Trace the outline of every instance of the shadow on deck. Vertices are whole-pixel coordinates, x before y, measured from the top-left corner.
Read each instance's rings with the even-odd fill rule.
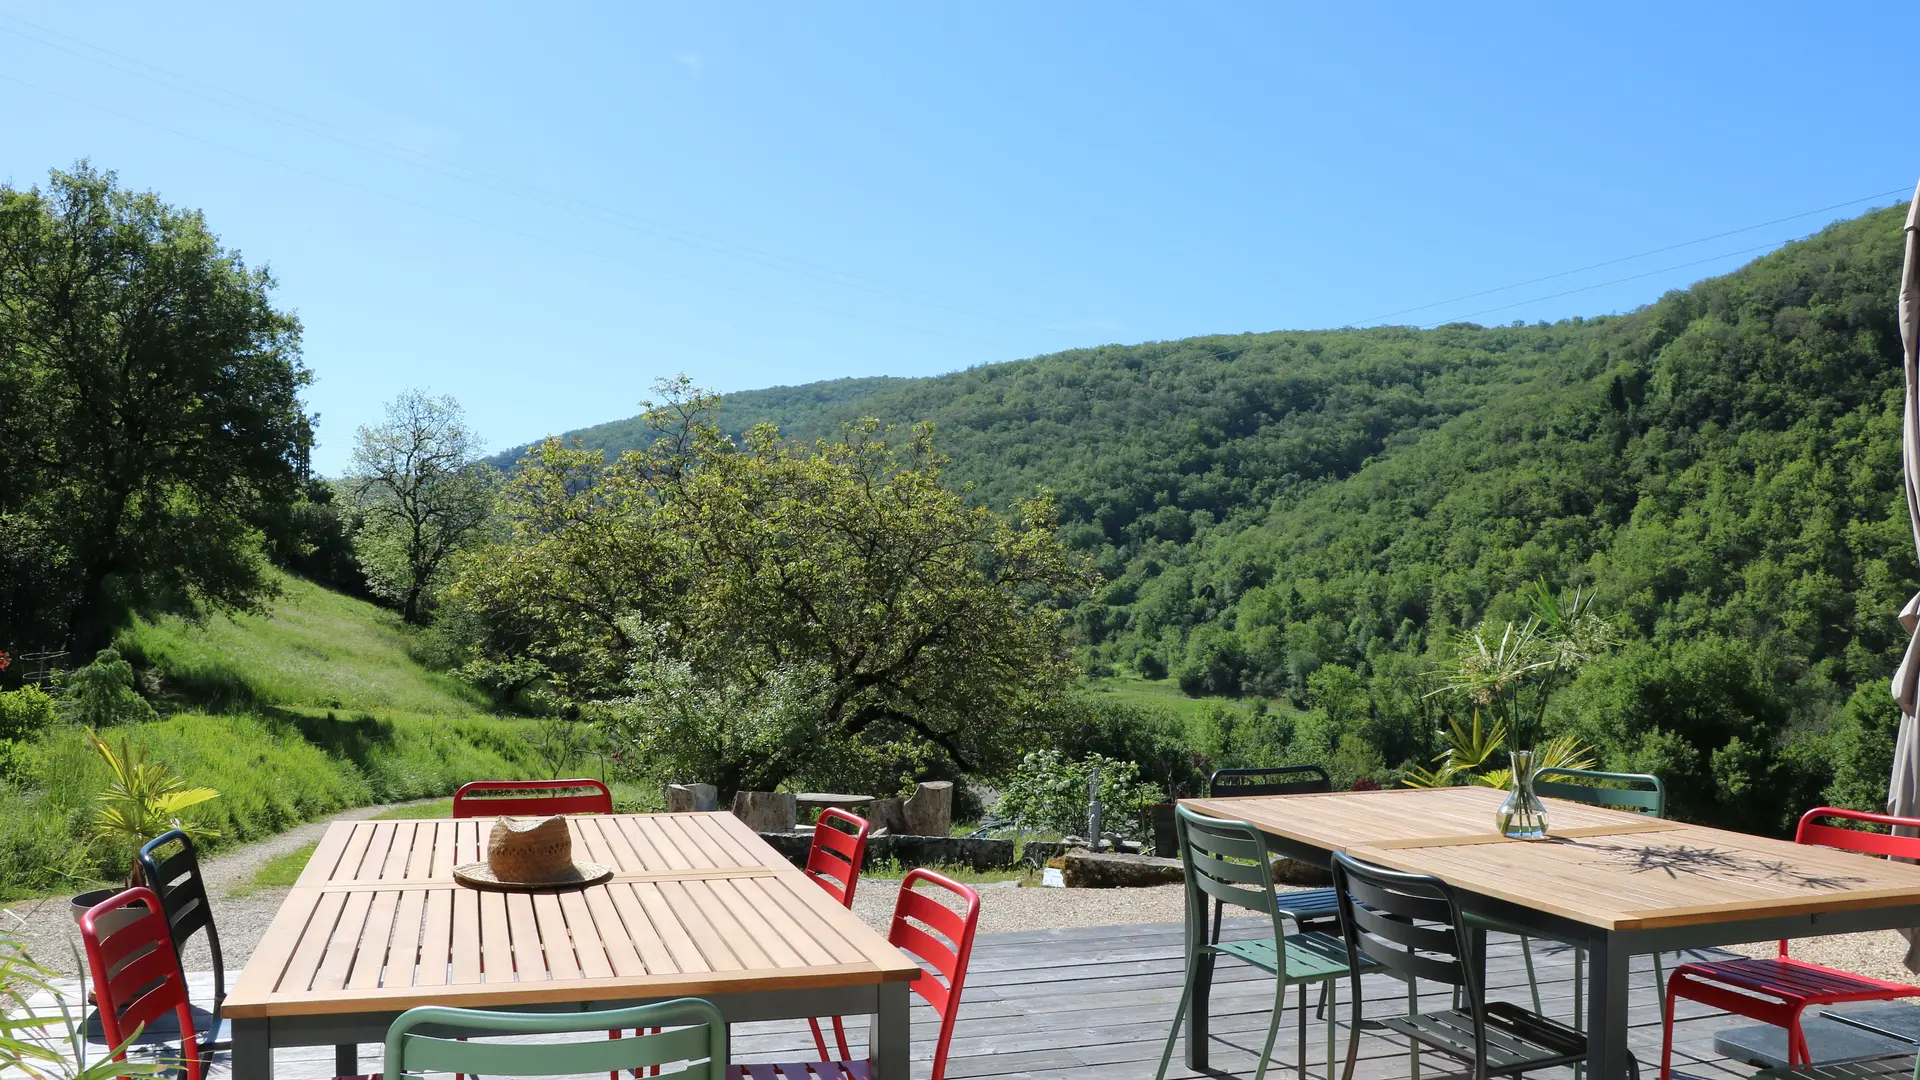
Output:
[[[1179,925],[1133,925],[979,936],[946,1074],[952,1080],[1034,1077],[1082,1080],[1094,1069],[1105,1080],[1153,1080],[1181,983],[1183,934]],[[1222,960],[1212,990],[1211,1075],[1252,1078],[1272,1003],[1272,980],[1246,965]],[[1719,1028],[1746,1023],[1683,1001],[1674,1068],[1702,1080],[1745,1080],[1755,1068],[1717,1055],[1712,1037]],[[801,1061],[817,1057],[804,1022],[742,1023],[732,1029],[735,1059],[743,1061]],[[1647,1080],[1656,1078],[1661,1035],[1650,958],[1638,957],[1633,969],[1630,1045]],[[1536,940],[1532,947],[1544,1012],[1565,1021],[1573,1016],[1572,951],[1564,946]],[[1489,951],[1490,997],[1531,1005],[1518,939],[1493,934]],[[1412,1080],[1409,1054],[1397,1037],[1364,1031],[1356,1080]],[[332,1047],[285,1049],[276,1054],[275,1080],[314,1080],[334,1075]],[[1269,1076],[1278,1080],[1292,1077],[1297,1056],[1297,992],[1290,994]],[[1403,984],[1371,976],[1365,982],[1366,1016],[1388,1016],[1407,1008]],[[936,1031],[931,1013],[916,1003],[914,1017],[914,1080],[927,1080]],[[1307,1071],[1314,1080],[1326,1080],[1325,1025],[1308,1018]],[[1466,1072],[1444,1057],[1429,1052],[1420,1058],[1420,1077],[1439,1077]],[[1338,1050],[1344,1055],[1351,1005],[1343,982],[1336,1011]],[[1184,1039],[1168,1073],[1170,1080],[1189,1080],[1197,1075],[1184,1067]],[[847,1027],[856,1054],[864,1047],[864,1018],[850,1018]],[[380,1047],[363,1046],[360,1070],[378,1072]],[[1251,934],[1255,921],[1230,920],[1228,936]],[[216,1055],[211,1078],[230,1077],[227,1054]],[[210,977],[201,972],[193,978],[196,1001],[210,991]],[[1424,1007],[1443,1007],[1439,990],[1423,993]],[[1728,955],[1710,951],[1688,954],[1688,959]],[[1545,1070],[1535,1075],[1572,1075],[1571,1070]]]

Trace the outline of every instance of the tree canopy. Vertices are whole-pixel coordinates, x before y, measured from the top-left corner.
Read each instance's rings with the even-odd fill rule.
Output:
[[[245,608],[270,588],[260,553],[263,533],[280,525],[305,480],[312,424],[297,395],[310,378],[300,359],[300,323],[271,303],[272,276],[219,243],[199,213],[167,206],[151,193],[133,193],[83,162],[70,172],[54,171],[45,189],[0,186],[0,444],[10,449],[6,469],[0,469],[0,642],[19,647],[66,645],[83,650],[104,644],[115,619],[128,608],[197,605]]]
[[[507,484],[503,504],[514,535],[467,561],[457,592],[485,616],[494,658],[535,658],[568,699],[610,719],[654,770],[721,785],[767,787],[795,778],[897,785],[923,767],[990,771],[1009,761],[1020,718],[1074,679],[1063,611],[1091,585],[1091,574],[1060,544],[1051,501],[1043,495],[1022,500],[1010,516],[973,504],[944,485],[930,427],[890,433],[872,421],[851,425],[834,439],[792,444],[764,424],[736,442],[711,423],[717,401],[680,381],[648,416],[655,442],[614,460],[552,440],[537,449]]]

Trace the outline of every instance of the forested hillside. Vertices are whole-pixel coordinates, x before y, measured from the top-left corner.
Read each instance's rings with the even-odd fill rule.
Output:
[[[898,424],[933,419],[954,476],[999,505],[1044,485],[1058,491],[1071,542],[1094,558],[1109,584],[1074,615],[1090,669],[1133,669],[1201,693],[1285,695],[1309,705],[1308,676],[1328,664],[1352,669],[1365,681],[1366,706],[1342,720],[1389,762],[1423,761],[1433,750],[1425,671],[1456,629],[1524,615],[1522,591],[1535,581],[1592,588],[1627,642],[1587,668],[1555,702],[1552,726],[1581,732],[1613,766],[1661,771],[1690,815],[1779,829],[1790,810],[1824,794],[1865,805],[1879,796],[1894,715],[1885,687],[1904,640],[1893,617],[1917,579],[1899,481],[1899,347],[1894,310],[1902,216],[1893,208],[1866,215],[1626,316],[1546,325],[1278,333],[1081,350],[926,379],[846,381],[736,395],[724,416],[729,428],[774,419],[789,436],[822,435],[863,414]],[[587,445],[622,450],[635,441],[632,422],[578,432]],[[1283,748],[1294,735],[1278,717],[1260,739]]]

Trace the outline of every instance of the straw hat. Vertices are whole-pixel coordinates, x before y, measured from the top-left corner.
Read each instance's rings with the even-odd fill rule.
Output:
[[[558,816],[535,820],[501,819],[494,824],[488,841],[488,862],[455,866],[454,876],[460,882],[479,889],[533,891],[578,888],[603,882],[612,876],[612,870],[599,863],[573,861],[571,834],[565,819]]]

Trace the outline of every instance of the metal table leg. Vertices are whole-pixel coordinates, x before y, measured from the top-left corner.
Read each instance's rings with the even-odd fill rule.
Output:
[[[234,1080],[272,1080],[272,1051],[268,1021],[262,1017],[232,1020],[231,1070]]]
[[[909,1065],[911,1035],[909,1008],[909,982],[886,982],[879,987],[878,1011],[873,1018],[870,1038],[871,1052],[877,1080],[910,1080]]]
[[[359,1074],[358,1063],[358,1044],[336,1044],[335,1049],[335,1077],[351,1077]]]
[[[1589,1043],[1587,1080],[1623,1080],[1628,1074],[1628,997],[1630,954],[1608,934],[1595,937],[1589,945],[1588,1021],[1586,1025]]]

